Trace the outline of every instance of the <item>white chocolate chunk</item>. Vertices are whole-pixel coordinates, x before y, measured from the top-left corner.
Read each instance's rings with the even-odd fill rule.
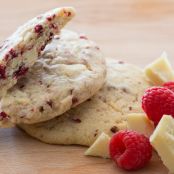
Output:
[[[150,141],[155,150],[156,150],[161,158],[161,159],[166,167],[168,168],[171,173],[174,173],[174,163],[173,165],[174,159],[174,120],[171,116],[165,115],[164,115],[156,128],[154,132],[150,138]]]
[[[109,155],[109,147],[110,137],[106,134],[103,132],[97,139],[87,150],[85,153],[85,155],[90,156],[95,156],[105,158],[110,158]]]
[[[133,130],[143,134],[148,137],[151,137],[149,136],[153,133],[154,129],[154,125],[153,124],[144,113],[131,113],[127,115],[127,126],[128,130]]]
[[[170,63],[167,57],[167,54],[164,52],[160,57],[145,68],[145,73],[146,75],[151,81],[154,85],[161,85],[166,82],[174,80],[174,72]]]

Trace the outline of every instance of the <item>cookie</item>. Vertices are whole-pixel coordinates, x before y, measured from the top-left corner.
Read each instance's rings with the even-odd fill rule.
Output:
[[[23,123],[30,124],[48,120],[62,114],[69,109],[78,105],[94,95],[104,84],[106,75],[106,67],[103,55],[99,48],[96,44],[85,37],[72,31],[64,30],[60,35],[55,37],[51,43],[46,47],[43,54],[40,58],[26,75],[25,77],[20,79],[16,85],[7,92],[6,96],[3,97],[1,101],[1,124],[7,124],[8,122],[17,123]]]
[[[30,135],[44,142],[52,144],[66,144],[64,145],[75,144],[89,146],[93,143],[102,132],[104,132],[110,136],[118,131],[118,130],[127,128],[127,124],[126,117],[127,113],[142,112],[141,105],[141,98],[144,92],[150,85],[147,79],[146,79],[142,70],[135,66],[119,61],[112,59],[107,59],[107,81],[103,88],[93,97],[85,102],[67,112],[61,116],[53,119],[46,122],[30,125],[21,124],[20,127],[24,130]]]
[[[60,29],[63,28],[66,23],[71,20],[75,13],[74,9],[70,7],[66,7],[62,8],[57,8],[39,16],[31,20],[22,26],[18,28],[19,29],[0,46],[0,97],[4,96],[9,88],[15,85],[17,81],[20,77],[24,76],[29,69],[35,62],[38,57],[47,44],[47,43],[51,41],[54,35],[59,33]]]

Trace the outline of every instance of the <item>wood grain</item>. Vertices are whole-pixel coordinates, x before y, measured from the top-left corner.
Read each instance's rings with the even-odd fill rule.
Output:
[[[174,36],[173,32],[174,28],[174,0],[108,0],[106,1],[96,0],[30,0],[26,1],[22,0],[0,0],[0,40],[2,41],[14,31],[17,27],[36,15],[48,10],[60,6],[74,6],[77,11],[77,17],[69,24],[68,28],[87,34],[89,38],[97,42],[101,47],[106,56],[118,58],[138,65],[143,67],[144,66],[160,55],[163,50],[167,51],[171,60],[173,61],[174,51]],[[86,174],[90,173],[99,174],[97,173],[104,174],[108,173],[113,174],[125,174],[129,173],[118,169],[112,164],[110,160],[95,158],[83,157],[84,147],[70,146],[72,147],[47,145],[31,138],[15,128],[16,129],[0,129],[0,173],[5,174]],[[131,174],[143,174],[147,173],[152,174],[167,174],[167,171],[156,156],[152,161],[145,169],[138,172],[134,172]]]

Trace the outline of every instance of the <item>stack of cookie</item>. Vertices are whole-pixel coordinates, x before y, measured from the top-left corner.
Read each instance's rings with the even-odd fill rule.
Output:
[[[99,47],[85,36],[68,30],[61,30],[66,23],[73,17],[75,13],[73,8],[65,7],[53,10],[32,20],[22,27],[21,27],[5,42],[1,48],[0,75],[0,96],[1,94],[0,125],[3,127],[11,127],[16,125],[32,136],[44,142],[54,144],[76,144],[90,146],[102,132],[112,135],[121,129],[126,129],[126,119],[125,115],[128,113],[142,112],[140,101],[145,89],[147,89],[150,85],[141,69],[129,64],[109,58],[105,60],[103,55]]]

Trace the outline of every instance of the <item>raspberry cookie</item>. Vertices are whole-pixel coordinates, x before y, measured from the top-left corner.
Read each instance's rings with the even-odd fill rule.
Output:
[[[31,20],[24,25],[18,28],[19,29],[0,46],[0,97],[4,96],[8,89],[15,85],[17,81],[20,77],[24,76],[29,69],[35,62],[38,57],[49,41],[51,41],[54,35],[59,33],[60,29],[69,21],[70,21],[75,14],[74,9],[69,7],[62,8],[58,8],[50,11]]]
[[[37,60],[35,64],[26,75],[26,76],[20,79],[16,85],[7,92],[6,96],[3,97],[1,101],[1,124],[7,124],[11,122],[15,124],[18,123],[24,123],[28,124],[35,123],[51,119],[78,105],[94,95],[103,85],[106,75],[106,67],[104,58],[99,48],[96,44],[85,37],[74,32],[64,30],[60,35],[55,37],[51,43],[45,49],[43,54],[40,59]]]
[[[19,126],[26,131],[30,135],[44,142],[54,144],[77,144],[90,146],[97,138],[103,131],[110,136],[114,133],[121,129],[126,129],[127,126],[126,121],[126,114],[129,113],[142,112],[141,105],[141,98],[144,92],[150,85],[141,69],[137,68],[136,66],[112,59],[107,59],[107,81],[103,88],[93,97],[77,107],[72,109],[64,114],[60,117],[55,118],[46,122],[30,125],[25,125],[23,124]]]

